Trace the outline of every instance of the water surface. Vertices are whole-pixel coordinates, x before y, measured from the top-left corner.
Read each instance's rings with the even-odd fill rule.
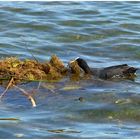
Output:
[[[140,2],[0,2],[0,57],[16,56],[20,58],[20,59],[33,58],[30,52],[40,61],[47,61],[53,53],[62,59],[66,66],[70,59],[71,60],[79,56],[87,60],[87,61],[91,67],[103,67],[125,63],[129,64],[131,66],[140,67],[139,59],[140,60]],[[42,82],[39,89],[37,89],[39,82],[30,83],[19,86],[30,92],[32,92],[37,103],[37,107],[33,108],[28,100],[20,92],[15,89],[10,89],[0,103],[0,118],[17,118],[17,121],[0,121],[0,138],[140,138],[140,86],[140,74],[138,70],[135,81],[125,80],[111,80],[105,81],[98,79],[88,79],[77,81],[72,81],[68,78],[65,78],[58,82],[54,83]],[[5,90],[1,86],[0,91]]]

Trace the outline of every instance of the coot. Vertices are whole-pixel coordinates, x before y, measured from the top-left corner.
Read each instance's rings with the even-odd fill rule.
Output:
[[[83,69],[86,74],[91,74],[98,77],[103,79],[118,78],[126,78],[131,79],[135,77],[135,72],[139,69],[132,67],[131,67],[126,64],[112,66],[103,68],[90,68],[85,60],[81,58],[78,58],[74,60],[77,61],[78,65]]]

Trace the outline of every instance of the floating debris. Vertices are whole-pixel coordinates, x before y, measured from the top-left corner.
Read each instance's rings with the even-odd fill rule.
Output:
[[[4,96],[9,88],[13,83],[13,79],[14,81],[13,77],[12,77],[7,86],[3,93],[0,95],[0,99]]]
[[[80,133],[80,131],[72,130],[59,129],[55,129],[57,130],[48,130],[49,132],[58,133]]]
[[[20,87],[14,85],[14,87],[21,91],[23,95],[24,95],[28,98],[32,105],[32,107],[36,107],[36,103],[34,98],[28,93],[24,90],[25,89],[19,88]]]
[[[80,87],[82,86],[74,85],[67,85],[61,89],[66,91],[69,90],[74,90],[82,88]]]
[[[59,133],[63,133],[64,131],[64,129],[58,129],[56,130],[47,130],[50,132]]]
[[[41,87],[42,86],[44,88],[49,90],[50,91],[52,92],[50,93],[55,93],[55,89],[56,87],[51,83],[52,84],[47,83],[46,85],[46,83],[42,83]]]
[[[132,102],[131,99],[119,99],[114,102],[117,104],[128,104]]]
[[[19,121],[21,119],[15,118],[0,118],[0,121]]]
[[[111,120],[113,119],[113,116],[108,116],[108,119]]]
[[[20,138],[24,137],[24,134],[20,133],[16,133],[15,135],[14,133],[15,137]]]

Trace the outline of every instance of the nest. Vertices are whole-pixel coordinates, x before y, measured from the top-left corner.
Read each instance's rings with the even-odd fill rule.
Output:
[[[16,84],[22,81],[31,81],[52,80],[56,80],[61,78],[66,74],[68,70],[64,65],[62,61],[55,55],[53,55],[50,60],[50,61],[42,63],[35,60],[32,60],[26,59],[22,61],[15,57],[11,57],[0,60],[0,80],[7,80],[12,78],[13,77]]]
[[[71,61],[67,64],[69,64],[69,69],[67,66],[66,68],[64,64],[56,55],[52,55],[51,59],[48,61],[43,62],[39,62],[36,60],[24,59],[26,60],[21,60],[16,57],[10,57],[3,59],[0,60],[0,84],[2,85],[6,84],[6,89],[0,96],[1,99],[5,94],[9,88],[14,87],[22,92],[22,94],[26,96],[31,102],[34,107],[36,106],[36,103],[33,97],[29,94],[23,89],[17,86],[19,83],[27,81],[54,81],[62,79],[64,76],[68,76],[68,74],[73,75],[80,76],[80,74],[81,70],[76,61]]]

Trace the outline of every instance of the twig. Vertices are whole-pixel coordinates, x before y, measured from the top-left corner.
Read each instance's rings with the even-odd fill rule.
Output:
[[[20,119],[16,118],[0,118],[0,122],[1,120],[4,121],[18,121]]]
[[[25,44],[26,49],[29,51],[29,52],[36,62],[39,62],[37,59],[30,50]]]
[[[0,99],[2,99],[2,98],[6,93],[9,88],[12,84],[12,83],[14,80],[14,78],[12,77],[8,84],[6,88],[0,96]]]
[[[46,89],[53,93],[56,93],[54,90],[48,87],[44,84],[41,85],[41,86]]]
[[[36,103],[34,99],[31,95],[28,95],[30,94],[23,89],[15,85],[14,86],[14,87],[21,91],[24,96],[25,94],[26,98],[27,96],[29,100],[30,100],[33,107],[36,107]]]
[[[39,81],[37,88],[38,91],[41,85],[41,81]]]

